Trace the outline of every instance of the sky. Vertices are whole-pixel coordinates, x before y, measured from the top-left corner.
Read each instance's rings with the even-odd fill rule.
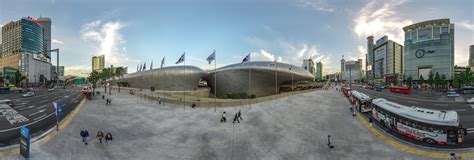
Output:
[[[87,76],[91,69],[91,60],[94,55],[105,55],[106,66],[127,66],[129,73],[136,71],[137,65],[146,63],[148,69],[152,60],[154,69],[159,67],[162,59],[166,57],[165,66],[172,66],[185,51],[186,53],[186,65],[193,65],[205,69],[214,69],[214,64],[208,65],[206,58],[215,50],[218,67],[241,62],[245,55],[251,53],[251,60],[277,61],[301,66],[304,59],[311,58],[317,62],[323,62],[323,74],[333,73],[340,70],[340,60],[343,54],[346,60],[364,59],[366,52],[366,37],[371,35],[378,39],[385,35],[403,45],[404,34],[402,28],[411,24],[432,19],[449,18],[455,25],[455,64],[467,66],[469,46],[474,44],[474,1],[470,0],[302,0],[141,0],[126,1],[120,0],[3,0],[0,3],[0,26],[27,16],[37,17],[41,16],[52,18],[52,48],[60,48],[60,66],[65,65],[65,75]],[[52,62],[57,61],[53,55]]]

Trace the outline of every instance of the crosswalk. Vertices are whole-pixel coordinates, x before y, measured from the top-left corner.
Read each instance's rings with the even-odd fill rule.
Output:
[[[474,133],[474,128],[468,128],[466,129],[468,134],[470,133]]]

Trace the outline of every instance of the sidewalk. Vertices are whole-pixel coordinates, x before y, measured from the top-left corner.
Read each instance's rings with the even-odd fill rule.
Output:
[[[105,101],[100,98],[87,102],[68,127],[63,130],[54,138],[31,153],[31,159],[378,159],[424,159],[409,154],[392,147],[371,134],[358,119],[349,113],[346,100],[342,98],[338,92],[331,90],[320,90],[286,97],[276,100],[255,104],[236,107],[226,107],[218,108],[216,113],[212,107],[196,108],[192,109],[188,105],[184,111],[183,105],[166,104],[166,106],[160,106],[155,102],[141,100],[135,96],[130,95],[126,92],[113,92],[112,99],[112,105],[105,105]],[[113,133],[114,140],[111,145],[100,144],[96,138],[87,146],[82,143],[79,133],[82,128],[87,128],[92,137],[100,130]],[[232,117],[240,108],[244,121],[239,124],[231,124]],[[227,111],[228,123],[219,123],[220,115],[223,111]],[[326,146],[328,133],[332,135],[331,141],[335,148],[330,149]],[[18,159],[17,155],[6,159]]]

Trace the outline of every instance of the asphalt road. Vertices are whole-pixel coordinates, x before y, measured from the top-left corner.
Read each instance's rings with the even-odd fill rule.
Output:
[[[460,124],[468,130],[468,134],[465,138],[465,143],[460,146],[454,146],[442,147],[444,148],[448,148],[455,147],[453,148],[462,147],[474,147],[474,105],[467,104],[465,101],[457,101],[443,100],[443,98],[435,99],[425,99],[421,97],[414,95],[408,95],[397,93],[390,93],[387,88],[380,91],[371,90],[358,87],[353,87],[353,89],[364,93],[368,95],[372,98],[383,98],[393,102],[408,106],[415,106],[425,108],[440,110],[453,110],[457,111],[460,120]],[[394,135],[398,138],[406,140],[416,144],[427,146],[432,146],[425,143],[420,142],[411,140],[398,135]],[[439,147],[438,145],[434,147]]]
[[[1,96],[6,98],[12,100],[14,105],[10,106],[11,107],[0,108],[0,147],[11,145],[19,142],[19,128],[24,125],[28,126],[32,135],[32,138],[45,132],[54,127],[55,127],[56,123],[55,109],[52,102],[57,102],[64,105],[60,119],[61,120],[66,116],[79,104],[83,97],[80,92],[80,88],[59,88],[53,91],[48,91],[44,89],[35,90],[36,95],[32,97],[23,98],[21,93],[15,93],[0,95]]]

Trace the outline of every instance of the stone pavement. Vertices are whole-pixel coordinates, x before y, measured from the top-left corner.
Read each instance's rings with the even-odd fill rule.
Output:
[[[350,115],[346,100],[337,91],[331,90],[320,90],[291,96],[248,106],[218,108],[216,113],[213,107],[193,109],[187,106],[168,104],[161,106],[154,102],[142,100],[125,92],[112,94],[112,105],[105,105],[105,101],[99,98],[87,102],[77,115],[71,124],[50,141],[36,149],[32,150],[32,159],[272,159],[374,159],[423,159],[392,147],[371,134],[356,117]],[[110,145],[100,144],[96,138],[87,147],[82,143],[79,133],[82,128],[87,128],[93,137],[99,129],[113,134],[114,140]],[[232,119],[237,110],[241,110],[244,121],[239,124],[232,124]],[[223,111],[227,111],[228,123],[219,123],[220,116]],[[331,142],[335,147],[329,150],[327,146],[327,134],[332,135]],[[17,155],[5,159],[18,159]]]

